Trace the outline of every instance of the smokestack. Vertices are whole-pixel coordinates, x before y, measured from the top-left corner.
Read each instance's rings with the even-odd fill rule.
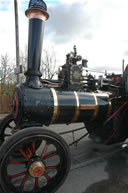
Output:
[[[42,49],[43,38],[44,26],[45,21],[49,18],[49,14],[47,12],[47,7],[46,3],[42,0],[30,0],[28,9],[27,9],[25,13],[26,15],[29,19],[29,26],[28,45],[28,61],[27,72],[25,72],[26,78],[26,84],[30,87],[40,89],[38,88],[42,88],[42,85],[40,81],[41,74],[40,70],[40,66]]]

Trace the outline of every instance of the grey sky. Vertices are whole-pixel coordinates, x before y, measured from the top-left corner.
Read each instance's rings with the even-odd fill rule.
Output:
[[[45,25],[44,44],[45,49],[48,45],[53,45],[56,52],[57,61],[59,61],[58,65],[62,65],[64,63],[67,52],[70,52],[74,44],[76,44],[78,49],[78,53],[83,55],[84,58],[87,57],[89,61],[89,68],[93,67],[112,69],[116,70],[121,69],[121,64],[123,57],[128,64],[128,27],[127,23],[128,17],[128,0],[58,0],[54,1],[46,0],[50,17],[48,21],[47,20]],[[15,37],[13,4],[13,0],[0,0],[0,16],[1,20],[0,29],[0,54],[9,53],[10,57],[13,58],[15,57]],[[19,14],[20,36],[20,47],[22,51],[27,43],[28,35],[28,19],[25,17],[24,12],[28,5],[28,0],[19,0]],[[9,3],[7,7],[7,2]]]
[[[92,35],[91,30],[90,19],[87,13],[86,12],[86,8],[87,2],[80,3],[76,2],[69,6],[68,4],[60,3],[53,7],[49,8],[50,18],[48,22],[47,21],[46,34],[53,34],[53,41],[55,41],[57,43],[61,43],[61,44],[72,40],[77,38],[75,37],[77,37],[90,39]]]

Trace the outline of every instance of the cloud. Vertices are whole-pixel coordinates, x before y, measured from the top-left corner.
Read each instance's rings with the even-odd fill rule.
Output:
[[[104,39],[113,40],[127,40],[128,38],[128,26],[127,24],[128,12],[127,13],[128,1],[126,0],[121,0],[123,1],[117,0],[101,0],[93,1],[95,0],[90,0],[88,5],[89,10],[90,10],[93,24],[93,28],[94,34],[93,38],[95,39],[99,39],[106,40]],[[93,4],[93,9],[91,8],[92,6]],[[97,6],[96,4],[97,2]]]
[[[124,52],[124,56],[128,56],[128,50],[125,50]]]
[[[95,66],[96,71],[99,72],[106,72],[104,71],[118,73],[119,72],[120,73],[121,72],[121,68],[122,66],[115,67],[113,66],[108,65],[106,66],[102,65],[104,66]]]
[[[15,30],[14,25],[15,27],[14,20],[14,13],[10,11],[11,12],[7,11],[9,12],[5,11],[7,12],[2,11],[4,12],[0,12],[1,21],[0,34],[0,54],[7,53],[12,54],[12,51],[14,54],[15,42]]]
[[[69,7],[69,4],[64,3],[60,3],[53,7],[49,8],[49,11],[50,17],[46,24],[46,33],[48,37],[50,36],[54,42],[58,43],[62,43],[60,44],[73,40],[71,39],[76,39],[81,38],[88,39],[92,38],[90,22],[90,19],[88,15],[86,10],[87,2],[80,3],[76,2],[77,3],[72,3]]]
[[[47,42],[53,45],[56,51],[56,55],[59,65],[63,64],[65,60],[65,56],[68,52],[72,51],[73,46],[77,44],[78,51],[84,58],[88,57],[89,63],[90,68],[100,67],[102,69],[106,68],[115,70],[121,68],[121,64],[123,57],[128,62],[128,27],[127,22],[128,14],[127,10],[128,4],[127,0],[63,0],[45,0],[48,6],[48,10],[50,17],[48,21],[46,21],[45,28],[44,47],[47,47]],[[0,31],[0,54],[7,53],[15,58],[15,35],[14,12],[14,0],[0,0],[0,16],[1,20]],[[25,17],[24,12],[28,7],[29,0],[18,0],[19,14],[20,49],[23,50],[28,40],[28,19]]]
[[[1,19],[0,32],[0,55],[3,54],[8,53],[10,57],[11,58],[15,58],[15,25],[14,8],[14,1],[11,0],[3,1],[0,0],[0,15]],[[25,12],[24,5],[29,3],[27,2],[29,1],[19,0],[18,1],[19,19],[19,31],[20,49],[23,50],[25,46],[25,45],[27,42],[28,31],[28,27],[27,22],[28,24],[28,19],[25,17],[24,10]]]

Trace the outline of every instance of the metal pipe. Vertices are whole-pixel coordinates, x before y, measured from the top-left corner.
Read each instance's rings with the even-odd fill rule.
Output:
[[[20,64],[19,57],[19,31],[18,16],[18,7],[17,0],[14,0],[15,14],[15,33],[16,39],[15,37],[16,41],[16,64],[17,68],[18,68]],[[17,74],[17,83],[19,83],[19,74]]]
[[[42,88],[42,84],[40,80],[41,75],[42,75],[40,71],[41,56],[42,52],[42,44],[43,40],[44,24],[45,20],[47,20],[49,16],[47,12],[47,7],[44,1],[43,0],[35,1],[31,0],[29,4],[29,8],[27,9],[25,13],[26,15],[29,19],[29,27],[28,46],[28,61],[27,72],[25,72],[26,78],[26,82],[27,86],[34,88],[38,88],[36,89]]]

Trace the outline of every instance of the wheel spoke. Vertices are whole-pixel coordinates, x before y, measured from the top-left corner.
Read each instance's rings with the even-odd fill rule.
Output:
[[[30,148],[28,146],[28,151],[31,156],[32,156],[32,153]]]
[[[16,178],[20,176],[24,176],[25,174],[25,172],[23,172],[12,176],[8,176],[13,179],[14,178]]]
[[[47,180],[48,181],[52,178],[49,176],[48,175],[45,171],[43,174]]]
[[[29,157],[25,154],[21,148],[20,147],[19,152],[24,156],[22,157],[26,157],[24,158],[29,161]]]
[[[47,150],[48,148],[48,144],[45,145],[45,146],[41,157],[44,158]]]
[[[28,174],[27,173],[23,180],[21,184],[22,187],[24,187],[25,183],[26,182],[28,178]]]
[[[38,177],[36,177],[35,180],[35,187],[38,187]]]
[[[55,156],[58,154],[54,153],[50,153],[50,154],[45,156],[44,159],[44,160]]]
[[[4,137],[8,137],[13,135],[12,134],[4,134]]]
[[[57,166],[47,166],[46,169],[57,169]]]
[[[7,127],[11,129],[13,129],[13,128],[9,123]]]
[[[10,161],[9,164],[25,164],[25,162],[21,161]]]

